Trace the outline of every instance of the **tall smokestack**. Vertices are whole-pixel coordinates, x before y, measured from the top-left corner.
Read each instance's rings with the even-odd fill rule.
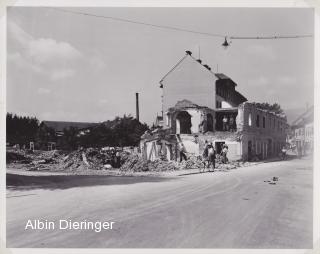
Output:
[[[136,93],[136,118],[139,122],[139,93]]]

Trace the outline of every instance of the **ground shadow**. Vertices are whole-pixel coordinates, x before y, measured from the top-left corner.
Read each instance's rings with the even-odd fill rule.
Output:
[[[164,177],[132,176],[112,176],[96,175],[92,176],[80,175],[39,176],[30,176],[13,174],[7,173],[6,178],[7,184],[6,182],[7,189],[12,190],[20,190],[43,189],[65,189],[77,187],[84,187],[104,185],[116,185],[131,184],[147,182],[160,182],[172,180],[173,178]]]

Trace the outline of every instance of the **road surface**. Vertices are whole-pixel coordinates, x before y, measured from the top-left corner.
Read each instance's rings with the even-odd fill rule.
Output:
[[[156,178],[140,177],[108,177],[104,176],[88,177],[73,176],[47,177],[26,180],[18,179],[20,186],[7,186],[7,247],[106,248],[312,248],[312,187],[312,161],[306,159],[296,160],[272,162],[249,167],[211,173],[193,174],[182,176]],[[115,222],[112,230],[103,230],[99,233],[92,230],[66,230],[57,228],[48,230],[25,229],[27,221],[37,219],[57,222],[63,219],[75,221],[111,221]],[[273,176],[278,177],[278,181],[272,182]]]

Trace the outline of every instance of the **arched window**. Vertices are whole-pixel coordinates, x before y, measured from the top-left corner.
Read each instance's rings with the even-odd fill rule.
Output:
[[[191,120],[191,116],[188,112],[184,111],[182,111],[178,113],[176,119],[177,122],[176,127],[176,133],[179,134],[191,134],[191,127],[192,125]]]

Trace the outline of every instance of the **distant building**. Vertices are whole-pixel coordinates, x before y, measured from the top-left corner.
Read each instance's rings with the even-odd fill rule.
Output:
[[[202,64],[201,60],[195,59],[188,50],[185,56],[160,80],[160,87],[163,91],[163,122],[158,131],[149,132],[142,136],[141,146],[145,159],[152,160],[165,156],[169,160],[175,160],[179,158],[178,146],[182,144],[188,154],[201,155],[204,148],[205,141],[212,142],[219,153],[223,144],[229,147],[228,157],[232,160],[250,160],[257,157],[263,159],[277,155],[286,143],[286,134],[288,127],[285,114],[275,114],[275,113],[257,108],[255,104],[247,102],[246,98],[236,90],[237,84],[224,74],[212,72],[210,66]]]
[[[42,121],[40,125],[40,129],[43,129],[50,132],[51,136],[50,133],[39,145],[44,149],[51,150],[56,149],[60,149],[62,146],[62,138],[64,134],[64,130],[69,130],[67,129],[74,128],[76,131],[76,135],[79,136],[83,135],[89,132],[90,132],[91,128],[98,125],[97,123],[79,122],[75,122],[55,121]]]
[[[163,126],[164,122],[163,124],[163,117],[161,116],[157,116],[155,121],[154,124],[155,127]]]
[[[85,131],[91,127],[98,125],[98,123],[82,122],[75,122],[57,121],[42,121],[39,127],[44,126],[54,129],[56,134],[58,137],[63,135],[63,133],[64,129],[68,129],[72,127],[76,129],[81,133],[81,131]]]
[[[314,131],[314,106],[310,107],[291,124],[291,128],[293,136],[293,142],[296,147],[297,150],[302,152],[302,155],[313,151],[314,141],[314,137],[313,135]]]

